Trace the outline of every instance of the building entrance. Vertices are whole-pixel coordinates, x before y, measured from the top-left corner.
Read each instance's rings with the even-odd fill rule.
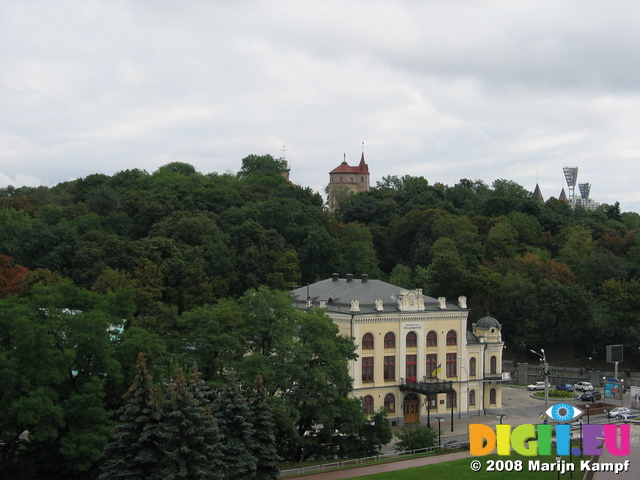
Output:
[[[404,422],[405,424],[412,423],[418,423],[420,420],[419,397],[415,394],[409,394],[405,396],[403,403]]]

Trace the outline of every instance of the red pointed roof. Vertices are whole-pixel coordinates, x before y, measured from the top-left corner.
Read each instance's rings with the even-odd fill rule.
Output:
[[[339,173],[369,174],[368,166],[365,161],[363,152],[362,154],[360,162],[358,166],[349,166],[345,160],[336,168],[329,172],[330,174]]]

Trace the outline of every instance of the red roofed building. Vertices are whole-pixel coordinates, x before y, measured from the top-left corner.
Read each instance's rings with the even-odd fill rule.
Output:
[[[337,167],[330,172],[330,182],[327,188],[329,207],[329,211],[334,211],[336,207],[336,201],[350,193],[356,193],[370,190],[370,173],[364,157],[364,153],[362,153],[360,163],[356,166],[349,166],[345,160]]]

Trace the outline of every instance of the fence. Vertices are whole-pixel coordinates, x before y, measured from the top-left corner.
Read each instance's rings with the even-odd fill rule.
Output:
[[[614,372],[592,370],[570,367],[556,367],[550,364],[549,369],[549,380],[552,385],[566,383],[573,384],[582,381],[588,381],[597,387],[603,387],[603,377],[609,378],[615,376]],[[517,373],[518,383],[527,384],[533,383],[544,380],[544,376],[540,365],[534,364],[520,363],[515,370],[523,370],[524,375]],[[640,386],[640,379],[636,372],[632,373],[629,379],[623,372],[619,372],[619,378],[624,380],[625,385],[630,386]],[[504,369],[512,362],[504,363]]]
[[[391,460],[402,456],[434,452],[439,450],[452,449],[462,447],[465,443],[449,443],[445,445],[407,451],[384,454],[368,457],[341,461],[318,465],[293,468],[280,471],[279,477],[307,474],[342,468],[350,466],[354,466],[368,464],[373,464],[378,462]]]

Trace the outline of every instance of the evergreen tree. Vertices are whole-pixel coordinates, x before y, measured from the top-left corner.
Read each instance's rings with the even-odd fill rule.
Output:
[[[252,424],[253,416],[246,399],[235,380],[230,380],[228,386],[221,392],[213,403],[212,407],[214,415],[218,422],[219,430],[223,440],[220,450],[224,460],[222,471],[226,480],[245,480],[255,478],[257,465],[257,461],[254,455],[255,448],[254,433],[254,428]]]
[[[255,392],[251,401],[250,405],[253,415],[253,426],[255,431],[254,438],[255,443],[254,448],[254,454],[257,464],[255,480],[273,480],[277,478],[279,473],[279,462],[281,459],[277,453],[276,442],[274,431],[275,426],[271,409],[267,402],[267,393],[261,376],[256,376],[255,387]]]
[[[107,445],[103,456],[105,460],[99,480],[153,480],[163,478],[162,473],[163,467],[166,462],[162,451],[157,447],[158,437],[158,425],[161,419],[161,410],[158,400],[158,389],[154,386],[152,378],[148,372],[145,353],[139,353],[137,363],[137,373],[134,382],[125,395],[125,403],[119,411],[120,417],[120,423],[115,427],[113,440]]]
[[[173,382],[168,387],[163,408],[162,421],[159,435],[161,439],[159,445],[166,456],[166,463],[163,470],[162,480],[176,480],[180,479],[199,480],[224,480],[220,469],[222,462],[220,451],[220,438],[216,421],[208,408],[204,396],[198,395],[202,382],[197,371],[193,372],[191,380],[188,385],[182,371],[178,371]]]

